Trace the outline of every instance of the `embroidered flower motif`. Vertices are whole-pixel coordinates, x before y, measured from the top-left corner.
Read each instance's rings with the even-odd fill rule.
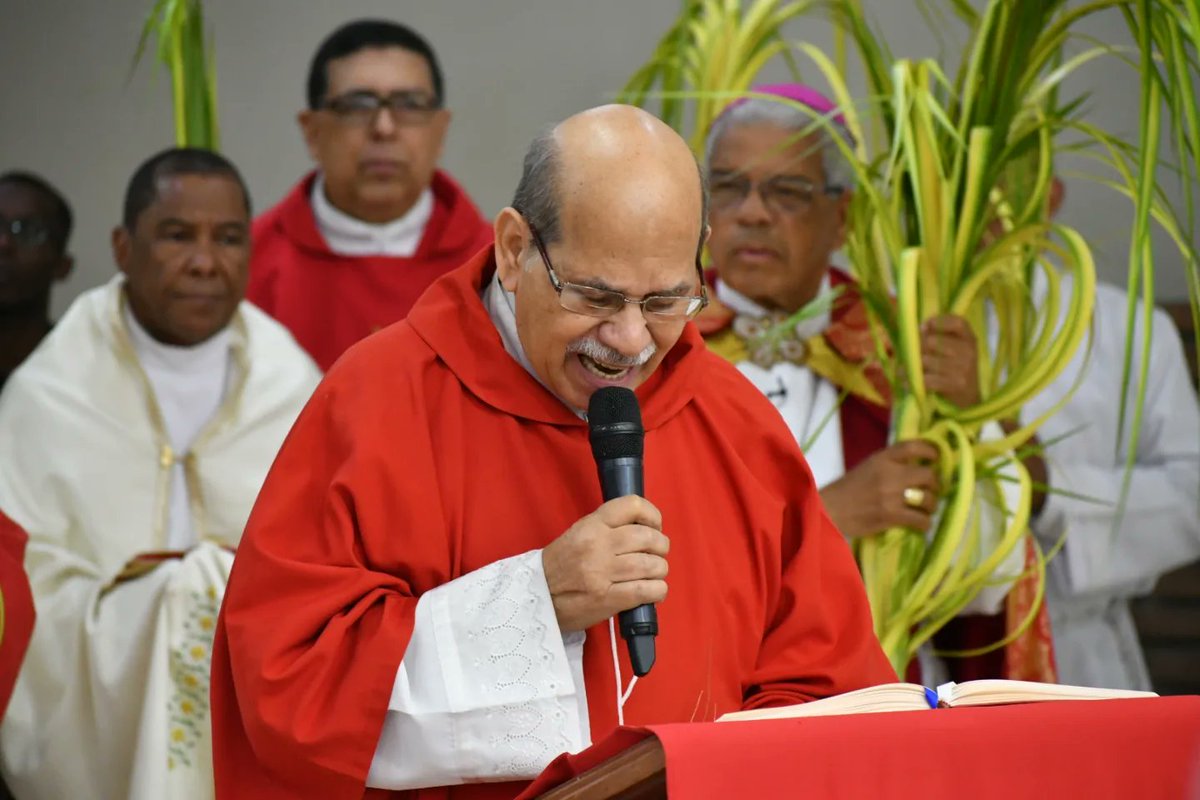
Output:
[[[208,694],[211,652],[219,603],[217,590],[210,586],[205,592],[191,592],[189,611],[183,625],[182,641],[169,652],[169,668],[174,690],[168,702],[168,722],[170,726],[168,754],[168,769],[172,771],[181,767],[192,767],[195,750],[208,724]]]
[[[802,365],[808,360],[808,348],[800,338],[794,326],[785,326],[786,316],[780,313],[774,313],[765,317],[737,316],[732,325],[734,333],[746,342],[750,360],[762,369],[767,369],[780,362],[789,362]]]

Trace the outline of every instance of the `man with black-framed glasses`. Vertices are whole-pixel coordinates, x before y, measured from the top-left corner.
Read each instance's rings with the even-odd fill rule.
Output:
[[[552,758],[608,736],[618,724],[708,721],[735,709],[785,705],[895,679],[873,632],[862,584],[847,546],[828,519],[795,441],[770,404],[734,367],[707,351],[691,320],[708,299],[697,258],[707,233],[704,178],[685,141],[652,114],[626,106],[606,106],[573,116],[531,144],[513,202],[494,221],[495,244],[431,286],[404,322],[354,346],[328,374],[289,436],[259,496],[235,563],[214,646],[212,695],[217,796],[261,800],[362,796],[366,787],[398,791],[449,786],[444,796],[464,800],[515,796]],[[645,432],[645,496],[603,501],[583,417],[595,390],[613,385],[637,391]],[[654,670],[631,684],[631,666],[610,625],[613,615],[643,603],[659,603]]]
[[[74,261],[66,249],[74,219],[70,207],[60,192],[42,178],[31,173],[14,171],[0,175],[0,390],[11,374],[37,346],[53,326],[50,317],[50,295],[53,284],[68,278]]]
[[[307,148],[317,166],[278,204],[256,220],[253,233],[255,246],[246,298],[282,322],[325,371],[354,342],[403,318],[426,287],[444,273],[458,266],[490,241],[491,229],[465,191],[438,165],[451,116],[446,106],[444,80],[436,55],[426,40],[410,28],[385,20],[360,20],[343,25],[323,42],[312,59],[307,84],[307,107],[297,117]]]

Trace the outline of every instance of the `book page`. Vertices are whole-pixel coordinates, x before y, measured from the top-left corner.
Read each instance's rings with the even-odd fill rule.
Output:
[[[718,721],[737,721],[809,717],[833,715],[918,710],[928,710],[930,706],[926,698],[925,687],[908,683],[894,683],[870,687],[830,697],[799,704],[734,712],[723,715]]]
[[[1157,697],[1157,693],[1129,690],[1096,688],[1011,680],[977,680],[959,684],[951,684],[950,703],[955,706],[972,706],[1062,700],[1082,700],[1127,699]],[[943,687],[938,688],[942,693]]]

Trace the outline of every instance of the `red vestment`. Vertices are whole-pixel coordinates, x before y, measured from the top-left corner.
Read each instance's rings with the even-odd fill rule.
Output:
[[[411,258],[387,256],[346,257],[332,252],[318,230],[310,202],[315,173],[306,177],[278,204],[258,217],[253,224],[253,252],[246,298],[286,326],[323,371],[328,369],[348,347],[373,332],[404,318],[418,298],[435,279],[462,264],[492,240],[492,229],[465,192],[445,173],[438,170],[431,184],[435,206],[417,251]]]
[[[29,582],[24,570],[24,554],[27,537],[25,531],[0,511],[0,589],[3,601],[3,627],[0,636],[0,720],[4,716],[33,628],[35,613]]]
[[[421,593],[496,561],[543,547],[603,502],[584,423],[507,354],[479,295],[495,269],[490,249],[433,285],[406,320],[352,348],[325,378],[290,434],[258,498],[235,562],[214,645],[212,689],[216,781],[220,798],[360,797]],[[873,633],[865,594],[849,549],[824,512],[811,475],[793,438],[772,406],[734,367],[709,352],[692,325],[638,392],[645,424],[645,494],[660,510],[671,542],[669,596],[659,607],[658,662],[638,684],[624,710],[627,724],[710,719],[739,708],[795,703],[895,679]],[[592,740],[603,739],[616,725],[614,679],[607,624],[589,629],[583,652]],[[423,791],[421,797],[514,797],[524,784],[508,782]],[[632,675],[622,647],[623,677]]]

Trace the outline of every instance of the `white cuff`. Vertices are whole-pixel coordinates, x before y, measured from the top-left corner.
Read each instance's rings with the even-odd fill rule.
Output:
[[[397,675],[385,722],[367,780],[367,786],[400,790],[482,781],[502,781],[534,778],[557,754],[581,750],[590,742],[582,679],[583,634],[561,635],[546,582],[540,551],[533,551],[486,566],[423,594],[417,603],[415,628]]]

